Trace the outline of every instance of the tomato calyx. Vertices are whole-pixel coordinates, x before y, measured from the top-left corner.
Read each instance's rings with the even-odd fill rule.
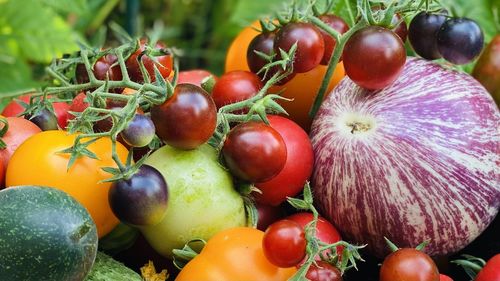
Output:
[[[5,149],[7,146],[4,140],[2,140],[2,138],[7,132],[9,128],[9,124],[8,123],[7,118],[6,118],[2,116],[0,118],[0,123],[4,125],[2,127],[0,130],[0,149]]]
[[[483,269],[487,262],[483,259],[469,255],[465,254],[461,256],[465,259],[460,259],[451,261],[451,263],[457,264],[458,265],[462,267],[466,273],[471,279],[471,280],[475,280],[476,277],[479,272]]]
[[[288,197],[288,201],[295,209],[309,211],[313,213],[313,220],[305,226],[305,234],[307,242],[306,251],[306,257],[295,275],[289,280],[294,281],[305,280],[306,275],[313,264],[317,266],[316,257],[320,257],[322,261],[324,261],[337,267],[342,275],[350,268],[357,268],[356,260],[360,261],[364,261],[359,252],[359,250],[367,246],[367,245],[356,246],[344,241],[340,241],[330,244],[321,241],[316,237],[317,221],[318,223],[319,214],[313,204],[313,197],[309,183],[306,183],[303,194],[304,198],[302,199]],[[336,250],[338,246],[343,246],[342,255],[340,258]]]
[[[191,245],[196,243],[196,244],[200,245],[204,246],[199,248],[203,248],[205,246],[207,242],[201,238],[197,238],[189,241],[184,245],[182,249],[176,249],[172,250],[173,254],[173,263],[176,268],[180,270],[191,260],[197,256],[200,252],[199,251],[195,251]]]

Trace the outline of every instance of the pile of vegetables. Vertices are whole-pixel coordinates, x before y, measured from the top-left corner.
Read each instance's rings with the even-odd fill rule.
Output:
[[[141,276],[98,250],[116,254],[131,246],[139,233],[153,250],[178,268],[169,275],[176,280],[312,280],[347,280],[350,271],[364,261],[362,253],[382,258],[379,281],[449,281],[432,258],[457,253],[479,236],[497,216],[500,206],[500,112],[491,94],[498,94],[500,64],[492,58],[500,57],[497,38],[483,53],[472,76],[453,68],[477,59],[483,49],[484,36],[480,26],[472,19],[453,17],[441,4],[426,0],[384,1],[357,0],[357,10],[349,9],[349,21],[333,13],[336,0],[293,2],[272,17],[253,23],[259,28],[248,36],[244,50],[229,49],[225,73],[219,77],[203,70],[179,71],[180,54],[156,38],[132,38],[118,32],[119,47],[84,47],[78,52],[56,59],[45,69],[48,76],[43,87],[13,100],[1,113],[0,134],[0,206],[0,280],[165,280],[170,276],[164,271],[157,273],[152,263],[143,267]],[[459,262],[472,277],[478,271],[477,281],[500,279],[500,272],[477,265],[485,262],[468,256]],[[405,45],[406,39],[418,58],[409,56]]]

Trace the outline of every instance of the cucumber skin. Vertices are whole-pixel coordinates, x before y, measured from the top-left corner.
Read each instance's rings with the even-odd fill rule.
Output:
[[[98,239],[96,226],[85,208],[70,196],[62,191],[53,188],[32,186],[11,187],[0,191],[0,280],[11,281],[82,281],[90,270],[96,257]],[[85,233],[82,237],[81,233]]]

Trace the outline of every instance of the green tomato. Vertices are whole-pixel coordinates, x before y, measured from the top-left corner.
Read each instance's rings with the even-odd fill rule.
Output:
[[[141,231],[152,247],[159,253],[166,257],[172,257],[172,250],[181,248],[189,241],[196,238],[207,240],[220,231],[229,228],[246,225],[246,218],[243,200],[239,194],[234,188],[232,177],[217,161],[217,152],[210,146],[206,144],[192,150],[179,150],[166,145],[149,156],[145,163],[154,167],[160,171],[165,178],[169,189],[168,207],[164,218],[158,225],[141,227]]]

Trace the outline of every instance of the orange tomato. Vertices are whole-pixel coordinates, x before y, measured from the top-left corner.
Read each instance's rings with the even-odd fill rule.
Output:
[[[269,262],[263,253],[262,242],[264,232],[253,228],[245,227],[239,227],[222,231],[211,238],[200,253],[183,268],[175,280],[178,281],[192,281],[196,280],[211,281],[259,281],[263,280],[270,281],[286,281],[296,272],[296,268],[279,268]]]
[[[243,70],[250,71],[247,62],[247,58],[246,56],[248,47],[253,38],[259,34],[258,30],[261,28],[259,21],[258,20],[253,22],[250,26],[244,28],[237,36],[233,41],[230,46],[228,50],[226,55],[225,68],[225,72],[236,70]]]
[[[319,89],[327,68],[326,66],[320,65],[308,72],[297,74],[294,78],[282,86],[273,87],[273,91],[284,90],[281,96],[292,99],[294,101],[278,101],[289,114],[288,118],[294,121],[302,127],[307,132],[309,131],[312,121],[312,119],[308,115]],[[323,99],[324,100],[337,84],[342,80],[345,75],[343,64],[341,61],[337,66],[331,79],[326,93]]]
[[[111,156],[111,140],[107,138],[102,138],[86,147],[100,159],[93,159],[83,156],[77,159],[69,170],[66,169],[71,155],[59,152],[73,145],[76,135],[70,135],[66,132],[53,130],[39,133],[31,137],[18,147],[10,159],[6,175],[6,186],[29,185],[47,186],[63,190],[72,196],[84,206],[89,212],[97,226],[99,237],[102,237],[111,231],[119,222],[112,212],[108,202],[108,193],[111,183],[98,183],[112,176],[101,169],[102,167],[117,167]],[[117,142],[117,152],[121,160],[125,161],[128,153],[125,147]]]
[[[308,115],[314,100],[319,89],[327,68],[326,66],[320,65],[308,72],[298,74],[283,86],[273,87],[272,92],[276,92],[280,90],[284,90],[281,96],[295,99],[291,102],[281,101],[280,103],[288,113],[290,118],[301,126],[304,130],[309,131],[312,120]],[[225,70],[227,72],[235,70],[244,70],[249,71],[247,63],[246,54],[248,46],[253,38],[259,34],[254,28],[260,29],[260,23],[256,20],[252,25],[243,29],[233,41],[226,55]],[[336,66],[334,74],[331,79],[325,98],[345,75],[343,64],[340,63]]]

